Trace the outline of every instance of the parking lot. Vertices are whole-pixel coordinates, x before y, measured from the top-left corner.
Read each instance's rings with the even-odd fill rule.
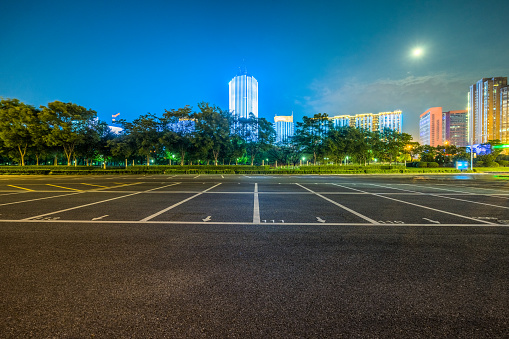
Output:
[[[159,176],[0,176],[0,338],[107,338],[118,337],[141,338],[257,338],[378,337],[417,338],[443,337],[466,338],[506,338],[509,319],[509,180],[491,175],[365,176],[277,176],[205,175]]]
[[[358,176],[294,177],[198,175],[194,176],[82,177],[32,178],[22,177],[0,180],[0,219],[4,221],[20,220],[30,222],[52,221],[65,222],[108,222],[201,224],[299,224],[306,225],[322,224],[331,225],[484,225],[499,226],[509,224],[509,188],[504,180],[481,180],[447,177],[364,177]]]

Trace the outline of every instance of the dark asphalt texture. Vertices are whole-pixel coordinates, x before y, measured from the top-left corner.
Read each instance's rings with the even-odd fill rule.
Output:
[[[0,185],[0,338],[295,338],[354,337],[369,338],[507,338],[509,325],[509,242],[507,181],[482,176],[460,179],[449,176],[399,177],[395,176],[259,177],[225,176],[175,177],[154,176],[133,178],[21,177],[1,178]],[[65,189],[46,187],[45,183],[82,190],[80,183],[113,186],[113,182],[144,184],[116,188],[111,192],[86,192],[59,198],[4,205],[9,202],[66,194]],[[23,218],[88,203],[112,198],[169,185],[175,181],[182,182],[182,188],[177,185],[55,214],[61,218],[55,221],[18,221]],[[338,187],[333,189],[330,182],[454,213],[492,219],[493,223],[488,225],[448,214]],[[412,226],[373,224],[293,184],[298,183],[365,216],[421,224]],[[201,192],[220,182],[221,191],[202,194],[150,220],[171,220],[175,223],[138,222],[142,218]],[[253,221],[253,192],[255,182],[260,193],[260,219],[282,216],[286,223],[234,224]],[[371,185],[392,185],[400,189],[425,191],[435,195],[421,196]],[[224,224],[186,223],[202,219],[204,214]],[[444,226],[423,221],[423,217],[450,223],[458,219],[457,225]],[[6,184],[37,190],[9,195],[17,190]],[[91,222],[91,217],[112,214],[100,223]],[[478,202],[474,203],[433,196],[447,193],[449,197]],[[326,220],[324,224],[316,224],[317,215]],[[452,190],[466,193],[452,194]]]

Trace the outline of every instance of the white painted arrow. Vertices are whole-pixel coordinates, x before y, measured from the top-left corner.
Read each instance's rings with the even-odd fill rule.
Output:
[[[104,216],[94,218],[92,219],[93,221],[98,220],[99,220],[108,216],[110,215],[102,215]]]
[[[204,220],[203,218],[202,221],[206,222],[211,220],[211,216],[207,216]]]
[[[316,217],[317,221],[321,223],[325,223],[325,220],[321,219],[320,217]]]
[[[438,221],[433,220],[426,218],[421,218],[428,221],[432,223],[439,224],[441,223]]]

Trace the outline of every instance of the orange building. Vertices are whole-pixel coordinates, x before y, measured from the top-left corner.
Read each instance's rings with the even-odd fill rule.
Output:
[[[420,116],[419,131],[420,129],[420,143],[424,145],[428,145],[436,147],[442,143],[442,107],[434,107],[429,109],[422,114]]]

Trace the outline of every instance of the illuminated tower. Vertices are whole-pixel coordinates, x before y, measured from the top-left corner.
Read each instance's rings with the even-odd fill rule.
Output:
[[[258,83],[256,79],[247,72],[246,67],[239,69],[239,73],[229,82],[229,111],[238,118],[248,118],[251,112],[258,119]]]
[[[478,81],[474,84],[470,86],[468,101],[468,113],[471,120],[471,130],[473,134],[473,144],[489,142],[487,141],[501,138],[500,130],[502,124],[500,110],[500,89],[507,85],[507,77],[494,77],[492,78],[484,78]]]

